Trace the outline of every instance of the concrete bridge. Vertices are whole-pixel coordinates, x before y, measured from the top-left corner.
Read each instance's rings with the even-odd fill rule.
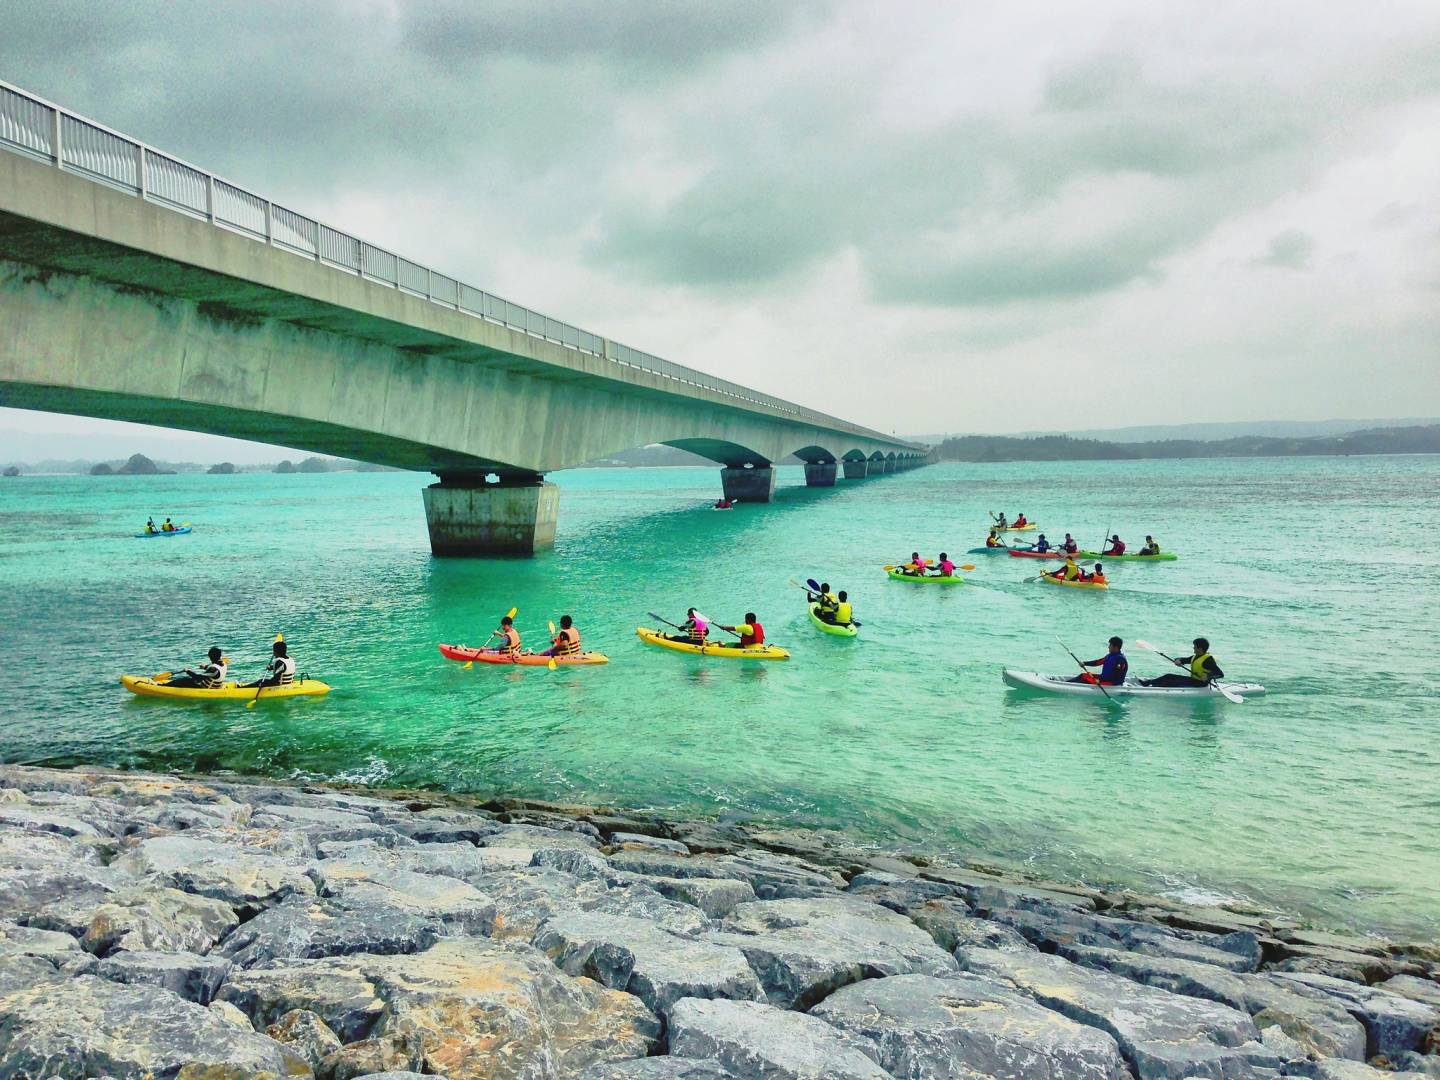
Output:
[[[806,483],[816,487],[909,468],[929,461],[929,449],[652,356],[494,296],[334,229],[16,88],[0,83],[0,161],[0,405],[185,428],[434,473],[439,480],[423,492],[433,551],[439,555],[527,554],[554,543],[559,491],[545,474],[643,444],[668,443],[718,462],[724,494],[747,503],[769,501],[775,485],[773,464],[792,453],[804,460]]]

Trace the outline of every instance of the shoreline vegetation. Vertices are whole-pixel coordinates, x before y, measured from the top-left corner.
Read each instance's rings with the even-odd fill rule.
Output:
[[[0,1076],[231,1078],[356,1076],[608,1080],[794,1080],[962,1076],[1177,1080],[1190,1076],[1363,1078],[1440,1076],[1440,945],[1325,933],[1273,911],[1188,905],[1163,897],[1029,878],[982,865],[859,848],[836,834],[536,801],[246,778],[0,765]]]

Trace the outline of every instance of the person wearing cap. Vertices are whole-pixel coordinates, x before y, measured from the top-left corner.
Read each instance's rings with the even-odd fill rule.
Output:
[[[228,665],[220,647],[211,647],[208,652],[208,661],[196,669],[184,668],[182,674],[168,679],[163,685],[182,688],[209,689],[217,687],[225,681]]]
[[[282,635],[277,635],[272,647],[272,659],[267,666],[261,679],[244,685],[249,688],[258,688],[280,686],[293,682],[296,669],[294,660],[288,657],[288,647]]]

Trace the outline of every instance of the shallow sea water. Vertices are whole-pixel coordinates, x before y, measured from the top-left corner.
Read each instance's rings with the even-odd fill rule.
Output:
[[[1440,937],[1440,733],[1434,634],[1440,623],[1440,458],[1431,456],[943,466],[809,491],[798,469],[782,469],[775,503],[715,514],[715,469],[579,470],[551,476],[563,488],[557,549],[533,560],[436,560],[429,556],[418,474],[24,477],[0,482],[0,757],[8,761],[242,772],[507,794],[843,829],[878,847],[940,849],[1064,878],[1137,887],[1195,901],[1242,900],[1300,914],[1323,924]],[[1246,703],[1133,701],[1125,707],[1021,693],[1001,684],[1001,666],[1065,673],[1074,668],[1055,635],[1088,660],[1113,632],[1182,652],[1203,633],[1231,679],[1266,683],[1270,695]],[[891,583],[879,568],[918,549],[956,555],[982,542],[990,510],[1024,511],[1054,539],[1070,529],[1089,548],[1109,529],[1135,545],[1150,531],[1182,559],[1163,565],[1111,564],[1108,595],[1026,582],[1034,561],[981,555],[963,588]],[[302,669],[337,686],[328,698],[243,706],[138,700],[119,688],[118,674],[179,668],[219,643],[242,676],[259,670],[274,632],[283,630]],[[513,604],[527,644],[543,640],[546,621],[568,611],[611,665],[573,670],[462,668],[437,654],[436,641],[479,643]],[[652,610],[677,620],[690,604],[727,623],[752,608],[794,659],[770,664],[695,658],[642,645],[633,633]],[[810,575],[850,590],[865,628],[854,642],[817,634],[788,578]],[[193,536],[144,541],[131,538],[148,513],[195,523]],[[1164,661],[1130,647],[1133,671],[1160,674]]]

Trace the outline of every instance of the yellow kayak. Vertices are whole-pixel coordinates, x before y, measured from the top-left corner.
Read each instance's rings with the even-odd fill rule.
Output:
[[[737,644],[710,644],[698,645],[685,641],[672,640],[659,631],[637,626],[636,634],[645,643],[688,653],[707,656],[769,660],[784,660],[790,657],[789,651],[770,644],[742,647]]]
[[[1028,531],[1037,529],[1038,525],[1030,522],[1022,526],[1011,525],[1003,526],[992,526],[997,532],[1004,531]]]
[[[123,675],[119,681],[127,689],[136,695],[191,700],[225,700],[248,701],[257,698],[257,688],[243,687],[233,682],[227,682],[218,687],[206,689],[198,688],[171,687],[145,676]],[[332,689],[328,684],[315,679],[301,679],[281,686],[258,688],[258,700],[287,697],[324,695]]]
[[[1079,579],[1071,580],[1056,578],[1047,573],[1039,579],[1052,584],[1075,588],[1102,590],[1108,590],[1108,581],[1083,580]]]

